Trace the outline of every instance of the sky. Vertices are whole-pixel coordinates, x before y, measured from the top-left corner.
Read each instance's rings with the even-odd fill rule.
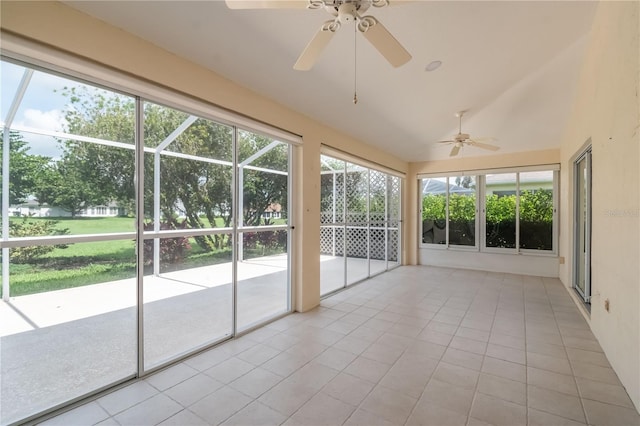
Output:
[[[38,71],[35,71],[15,116],[13,124],[47,130],[65,132],[67,125],[64,112],[70,108],[68,99],[61,92],[65,88],[86,86],[79,82]],[[0,120],[4,123],[10,107],[25,71],[25,67],[5,61],[0,61]],[[52,137],[23,132],[24,139],[29,142],[29,154],[49,156],[55,159],[60,157],[61,152],[58,142]]]

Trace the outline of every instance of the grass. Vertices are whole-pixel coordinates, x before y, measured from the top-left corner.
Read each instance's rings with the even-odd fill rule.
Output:
[[[132,278],[136,276],[135,242],[131,240],[123,240],[68,244],[67,248],[58,248],[28,264],[10,263],[10,274],[11,296],[18,296]],[[70,235],[92,234],[134,231],[133,218],[112,217],[114,218],[55,218],[58,229],[68,228]],[[189,241],[191,246],[182,262],[173,265],[161,264],[163,272],[179,270],[227,262],[231,261],[231,247],[211,252],[203,250],[192,237]],[[247,259],[262,254],[262,249],[253,249],[246,252]],[[30,218],[29,221],[52,220],[43,218]],[[145,269],[145,274],[152,272],[148,265]],[[276,253],[273,251],[265,251],[265,255]],[[11,218],[11,220],[22,220],[19,218]]]

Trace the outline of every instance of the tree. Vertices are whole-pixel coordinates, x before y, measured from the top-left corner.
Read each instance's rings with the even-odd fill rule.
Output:
[[[10,131],[9,138],[9,204],[12,205],[23,203],[27,197],[35,192],[39,175],[43,170],[47,168],[51,160],[48,156],[33,155],[29,153],[30,148],[28,143],[19,132]],[[0,131],[0,152],[2,152],[4,139],[4,134]],[[0,161],[0,177],[2,174],[2,161]]]
[[[144,103],[144,208],[146,218],[153,219],[155,201],[160,203],[160,221],[177,227],[179,217],[184,218],[185,228],[230,227],[232,218],[233,146],[233,128],[203,119],[196,120],[175,138],[169,139],[173,131],[191,117],[186,113],[150,103]],[[92,197],[91,187],[99,190],[102,200],[113,200],[133,207],[135,199],[134,174],[135,169],[134,150],[90,143],[62,142],[68,165],[74,167],[87,184],[80,195]],[[70,102],[65,115],[68,126],[68,132],[128,144],[134,144],[135,113],[134,99],[98,90],[72,88],[64,90]],[[244,197],[244,222],[247,226],[260,224],[262,213],[273,203],[279,203],[286,213],[287,195],[287,176],[244,168],[244,187],[240,190]],[[250,165],[267,169],[287,170],[288,156],[287,146],[282,144],[254,160]],[[271,143],[272,139],[239,130],[239,161],[246,159]],[[229,247],[227,237],[222,235],[196,237],[197,244],[207,251]],[[160,200],[154,200],[154,187],[155,149],[163,143],[163,148],[160,152]]]

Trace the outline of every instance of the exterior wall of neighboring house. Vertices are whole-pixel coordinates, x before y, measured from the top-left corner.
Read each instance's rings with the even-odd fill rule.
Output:
[[[56,206],[50,206],[46,204],[40,206],[35,200],[27,200],[26,202],[18,205],[9,206],[9,214],[12,216],[50,217],[52,218],[59,217],[71,217],[71,213],[68,211]],[[114,203],[107,205],[87,207],[75,216],[80,217],[113,217],[124,216],[126,213],[125,207],[121,207]]]

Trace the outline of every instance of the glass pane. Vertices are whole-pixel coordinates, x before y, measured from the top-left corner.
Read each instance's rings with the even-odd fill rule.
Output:
[[[386,249],[387,239],[386,230],[384,225],[378,225],[376,226],[372,225],[369,230],[369,240],[370,274],[374,275],[387,270],[386,257],[387,250]]]
[[[137,363],[135,252],[132,239],[106,242],[69,244],[66,248],[58,246],[35,246],[12,249],[10,253],[11,303],[0,301],[1,320],[0,325],[0,362],[2,366],[1,395],[1,424],[7,424],[130,377],[136,373]]]
[[[400,239],[401,231],[400,222],[396,221],[389,222],[389,228],[387,233],[388,241],[387,245],[388,255],[388,268],[392,268],[401,264],[401,250]]]
[[[288,196],[288,170],[289,148],[288,144],[276,141],[271,138],[244,131],[239,131],[239,165],[238,173],[239,185],[243,195],[241,199],[239,210],[242,214],[240,226],[254,226],[288,224],[287,208]]]
[[[524,172],[519,174],[520,195],[519,214],[520,221],[519,228],[520,236],[519,243],[521,249],[548,250],[553,250],[553,171],[540,171],[538,172]]]
[[[31,237],[67,234],[71,235],[134,231],[133,211],[134,127],[134,99],[117,93],[89,86],[69,79],[35,71],[27,87],[12,124],[15,129],[10,130],[9,178],[10,186],[8,213],[11,218],[10,237]],[[21,79],[27,68],[2,61],[2,109],[3,119],[14,100]],[[72,135],[97,138],[91,142],[79,142]],[[68,133],[69,137],[51,136],[52,132]],[[24,217],[31,217],[27,223]]]
[[[587,216],[588,212],[587,199],[587,170],[588,172],[586,155],[576,164],[576,177],[577,181],[576,196],[576,218],[577,224],[576,247],[576,255],[577,259],[575,285],[584,297],[586,294],[586,270],[587,248]]]
[[[238,263],[237,271],[238,275],[237,294],[237,326],[239,331],[252,327],[280,314],[288,312],[289,308],[289,278],[288,255],[288,230],[277,230],[275,231],[245,232],[241,234],[242,240],[243,260]]]
[[[508,174],[486,174],[486,247],[515,248],[516,210],[516,173]]]
[[[351,163],[347,163],[346,184],[346,205],[347,209],[346,216],[347,223],[346,236],[347,278],[347,285],[361,280],[369,276],[368,253],[369,255],[368,238],[368,222],[369,217],[367,205],[368,203],[369,170],[365,168]]]
[[[345,283],[344,235],[344,226],[336,226],[331,225],[327,226],[321,226],[320,230],[321,234],[320,274],[320,278],[321,296],[330,292],[344,287]]]
[[[426,244],[446,244],[446,199],[447,177],[441,178],[432,178],[422,179],[422,242]]]
[[[154,148],[153,152],[147,151],[145,155],[145,217],[150,218],[146,226],[147,230],[156,230],[190,228],[203,229],[231,227],[232,185],[233,172],[232,161],[232,128],[178,111],[146,102],[144,106],[145,110],[145,144]]]
[[[475,177],[471,176],[449,177],[449,245],[475,246],[476,201],[476,182]]]
[[[210,237],[217,241],[220,248],[212,250],[204,249],[198,240],[203,237],[180,237],[149,239],[144,241],[144,278],[143,282],[144,302],[144,363],[147,370],[203,346],[223,339],[232,334],[232,234],[218,234]],[[154,254],[158,250],[161,266],[154,274]]]

